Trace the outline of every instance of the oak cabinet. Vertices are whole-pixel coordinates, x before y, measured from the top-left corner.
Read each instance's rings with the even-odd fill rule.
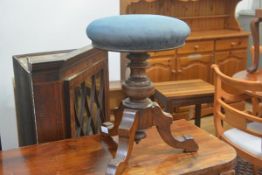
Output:
[[[225,73],[230,76],[239,71],[245,69],[247,57],[247,47],[249,33],[242,30],[235,17],[235,9],[240,0],[155,0],[120,0],[120,14],[158,14],[178,18],[186,22],[191,27],[191,33],[187,39],[185,45],[180,48],[167,51],[153,52],[150,53],[151,57],[149,60],[150,65],[147,71],[148,76],[154,81],[180,80],[193,79],[201,79],[213,83],[213,75],[210,66],[215,63],[219,65],[221,70]],[[126,66],[127,62],[125,59],[121,59],[121,78],[123,81],[126,77]],[[209,109],[207,113],[211,113]]]
[[[249,33],[242,30],[235,18],[235,10],[236,6],[240,0],[196,0],[192,1],[178,0],[120,0],[120,14],[139,14],[143,13],[148,14],[159,14],[178,18],[186,22],[191,27],[191,33],[187,40],[185,45],[181,48],[167,51],[153,52],[150,53],[152,61],[149,61],[151,66],[147,72],[150,78],[154,81],[175,80],[200,78],[206,81],[212,82],[212,78],[210,74],[210,65],[217,62],[225,72],[231,75],[237,71],[245,68],[247,56],[246,53]],[[126,60],[121,59],[121,78],[122,80],[126,78]],[[155,59],[155,57],[160,57],[165,59]],[[161,78],[164,76],[168,76],[165,78]]]

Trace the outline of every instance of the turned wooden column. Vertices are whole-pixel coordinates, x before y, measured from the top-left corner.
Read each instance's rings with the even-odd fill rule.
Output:
[[[130,53],[127,57],[130,61],[128,65],[130,69],[130,75],[128,79],[124,82],[123,81],[122,87],[123,91],[127,94],[127,98],[123,100],[123,106],[127,108],[139,110],[140,109],[147,109],[152,107],[153,103],[149,97],[153,94],[155,89],[150,80],[147,76],[145,71],[148,66],[148,64],[147,60],[150,56],[146,53]],[[135,139],[136,143],[139,143],[140,140],[146,137],[144,130],[145,129],[152,126],[153,124],[146,121],[152,121],[148,115],[140,115],[139,118],[138,127],[136,132]]]
[[[129,53],[127,57],[130,61],[131,62],[127,65],[130,69],[130,75],[128,79],[123,83],[122,87],[128,98],[127,97],[124,101],[123,99],[123,104],[125,107],[137,109],[143,109],[148,108],[152,106],[152,102],[149,98],[154,92],[154,88],[150,80],[147,76],[145,72],[148,65],[147,61],[146,61],[149,57],[150,56],[146,53]]]

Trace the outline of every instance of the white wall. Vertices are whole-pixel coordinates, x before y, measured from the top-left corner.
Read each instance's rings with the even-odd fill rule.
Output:
[[[241,2],[237,5],[236,12],[240,12],[239,11],[244,9],[247,10],[252,9],[253,5],[253,0],[241,0],[243,1],[239,1]],[[258,0],[254,0],[256,1]]]
[[[238,12],[242,10],[247,11],[251,11],[249,12],[254,13],[254,9],[259,8],[261,8],[262,4],[262,0],[241,0],[236,9],[237,15],[238,17]]]
[[[79,48],[90,43],[85,34],[85,29],[88,23],[97,18],[119,14],[119,0],[0,0],[0,131],[4,149],[7,149],[17,147],[17,136],[15,110],[13,92],[12,80],[13,76],[12,59],[11,60],[12,55],[35,52],[48,51],[66,49]],[[118,54],[110,54],[110,57],[114,57],[109,61],[110,77],[111,80],[116,80],[120,79],[120,66]]]

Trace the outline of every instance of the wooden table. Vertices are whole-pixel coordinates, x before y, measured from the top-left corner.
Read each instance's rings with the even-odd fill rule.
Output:
[[[245,70],[238,72],[237,73],[233,75],[233,79],[234,78],[242,80],[253,81],[257,81],[262,83],[262,69],[258,69],[256,72],[252,73],[250,73]],[[257,93],[251,92],[246,92],[251,95],[259,98],[262,99],[262,92],[255,92]]]
[[[209,175],[215,175],[232,170],[236,157],[236,153],[234,149],[222,141],[190,123],[184,120],[178,120],[171,125],[172,133],[176,133],[177,135],[190,134],[194,137],[199,146],[198,152],[192,153],[182,153],[180,150],[172,148],[162,141],[156,129],[152,128],[147,130],[148,139],[143,139],[140,144],[135,145],[127,168],[123,174],[146,175],[176,175],[183,174],[198,175],[202,174]],[[72,139],[43,144],[30,146],[18,149],[0,152],[0,175],[7,175],[16,174],[23,175],[54,175],[59,174],[63,175],[104,174],[108,163],[112,157],[116,149],[112,141],[108,139],[102,143],[101,139],[101,135],[94,135],[92,140],[87,137],[83,137],[79,139]]]
[[[191,105],[195,105],[195,124],[200,127],[201,109],[201,104],[206,103],[213,103],[214,87],[214,86],[202,80],[198,79],[196,80],[171,81],[156,83],[154,83],[156,90],[154,97],[156,99],[164,106],[166,112],[173,113],[174,107],[177,107]]]

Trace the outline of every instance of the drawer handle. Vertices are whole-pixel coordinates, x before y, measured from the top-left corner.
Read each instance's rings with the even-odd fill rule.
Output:
[[[192,60],[196,59],[200,59],[204,56],[201,54],[191,54],[193,55],[188,55],[187,58]]]
[[[199,45],[195,45],[194,48],[196,50],[200,49],[199,48]]]
[[[241,44],[239,43],[241,42],[231,42],[231,46],[233,47]]]

